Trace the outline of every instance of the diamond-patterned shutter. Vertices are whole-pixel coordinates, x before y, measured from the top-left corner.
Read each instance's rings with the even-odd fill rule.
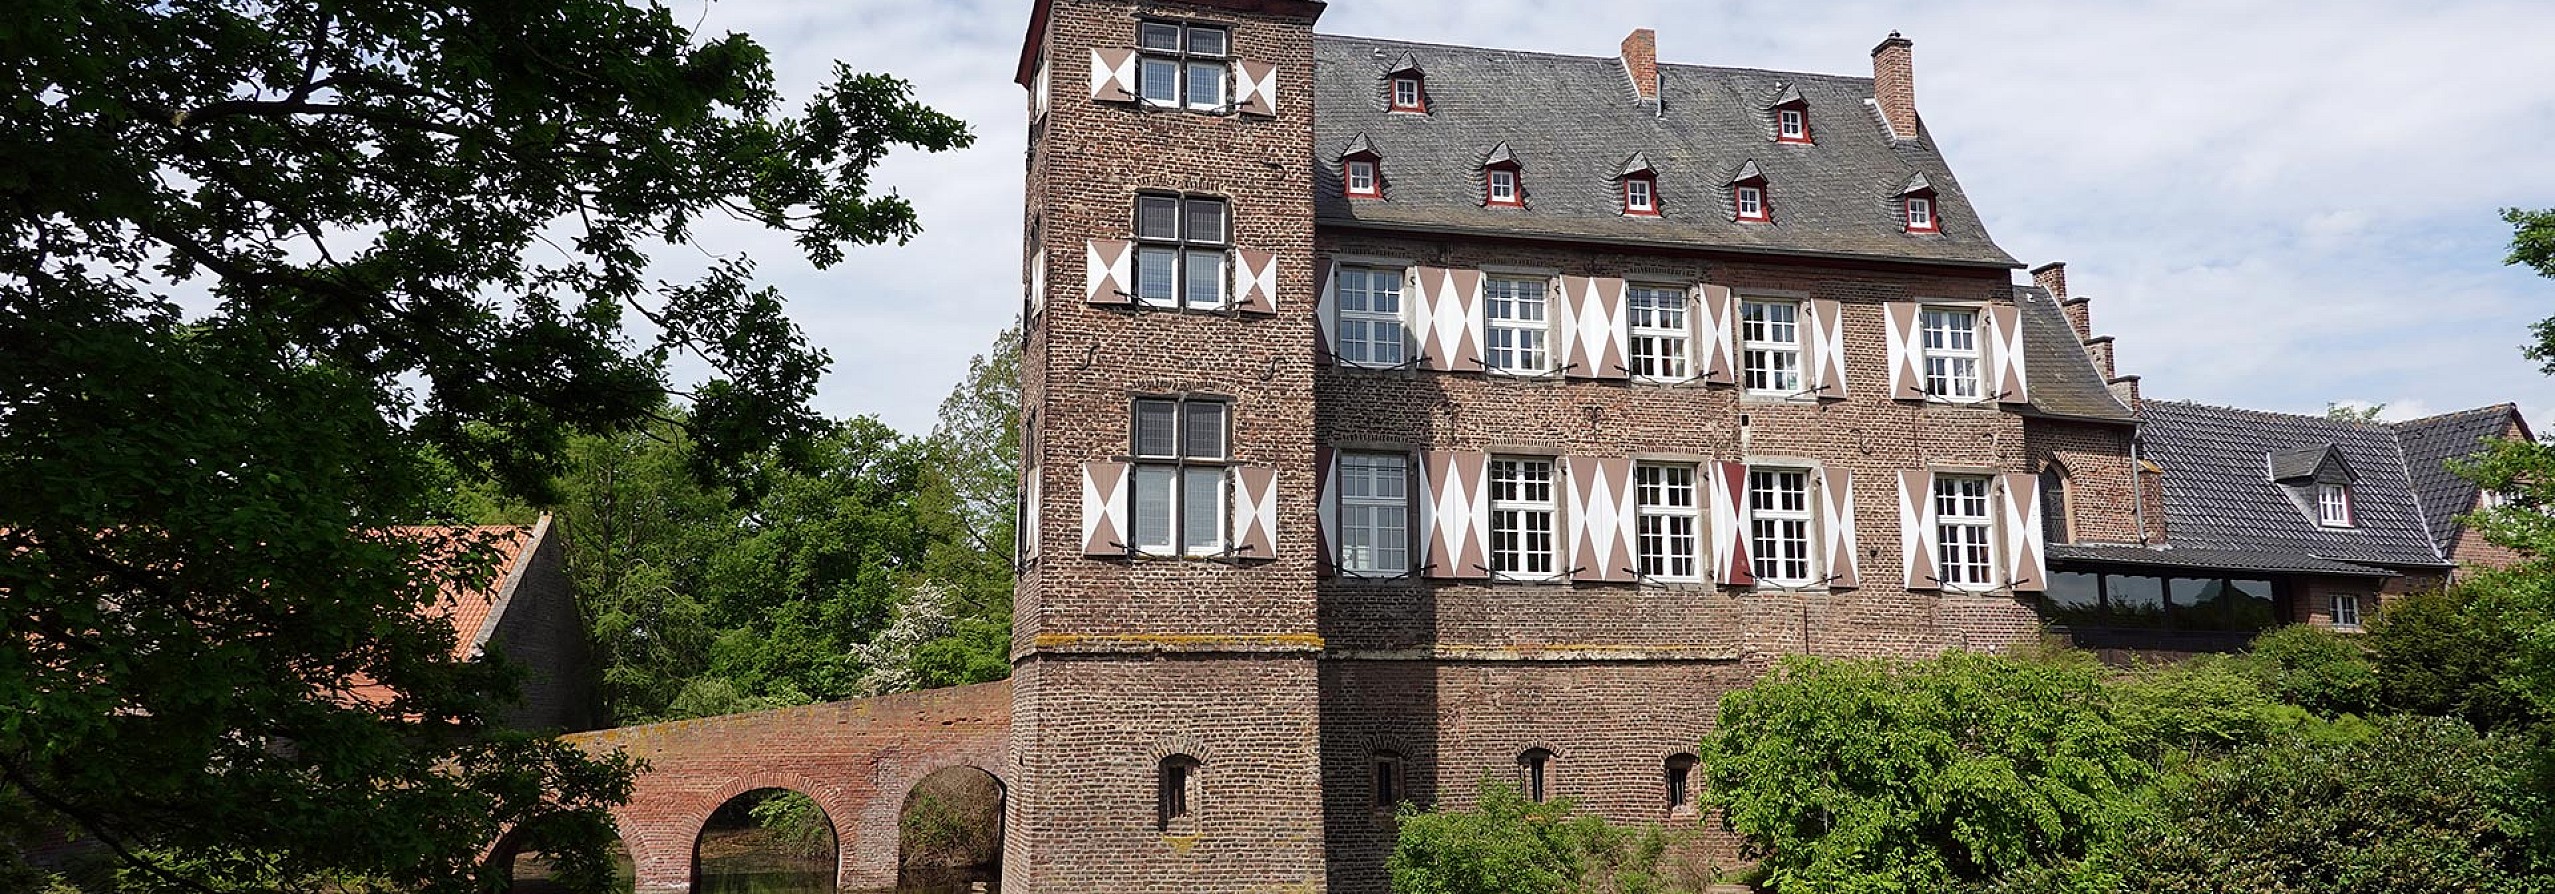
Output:
[[[1093,239],[1087,242],[1086,265],[1086,301],[1095,304],[1128,304],[1132,296],[1132,246],[1126,241]]]
[[[1735,384],[1737,371],[1734,340],[1738,302],[1732,290],[1723,286],[1705,284],[1694,287],[1692,294],[1695,313],[1690,315],[1698,329],[1695,335],[1699,380],[1709,384]]]
[[[1848,397],[1845,353],[1843,345],[1843,313],[1841,303],[1835,300],[1822,299],[1806,302],[1807,322],[1804,332],[1804,348],[1809,360],[1804,386],[1822,400],[1836,400]]]
[[[1746,522],[1747,465],[1740,462],[1718,461],[1704,463],[1708,479],[1713,567],[1713,575],[1722,585],[1749,586],[1755,583]]]
[[[1262,466],[1240,466],[1231,469],[1231,518],[1232,534],[1230,547],[1235,558],[1250,560],[1268,560],[1274,558],[1277,499],[1276,488],[1277,472],[1275,468]]]
[[[1091,51],[1091,95],[1094,100],[1105,102],[1135,102],[1137,54],[1133,48],[1096,48]]]
[[[1932,590],[1941,588],[1937,566],[1937,513],[1933,498],[1933,472],[1920,470],[1897,472],[1899,488],[1898,516],[1903,555],[1903,574],[1907,590]]]
[[[1245,60],[1234,63],[1236,110],[1243,114],[1274,117],[1277,113],[1277,91],[1278,69],[1274,64]]]
[[[1571,577],[1578,581],[1631,582],[1638,578],[1633,556],[1635,512],[1631,460],[1571,456],[1563,459],[1566,481],[1569,556]]]
[[[1328,447],[1316,446],[1315,451],[1315,471],[1317,491],[1316,567],[1318,575],[1334,576],[1338,570],[1337,546],[1338,542],[1338,488],[1335,451]]]
[[[1235,248],[1231,265],[1232,281],[1231,287],[1236,309],[1244,312],[1274,313],[1277,276],[1275,253]]]
[[[1122,462],[1091,462],[1082,464],[1082,554],[1090,556],[1125,556],[1132,553],[1127,533],[1129,467]]]
[[[1021,532],[1021,545],[1019,562],[1023,564],[1037,560],[1042,553],[1041,522],[1043,515],[1041,469],[1033,466],[1024,469],[1021,504],[1018,509]]]
[[[1047,253],[1042,247],[1032,253],[1027,265],[1026,303],[1031,317],[1035,317],[1043,313],[1046,303],[1046,269]]]
[[[2017,592],[2044,592],[2047,575],[2044,560],[2043,510],[2038,476],[2030,473],[2005,473],[1998,475],[2001,540],[2006,562],[2005,574],[2008,585]]]
[[[1482,579],[1489,578],[1487,454],[1458,451],[1423,451],[1422,456],[1422,482],[1421,526],[1425,550],[1423,574],[1429,577],[1459,579]]]
[[[1413,318],[1414,333],[1424,360],[1423,368],[1438,371],[1475,371],[1481,369],[1481,348],[1484,322],[1481,312],[1480,292],[1483,278],[1479,271],[1414,266],[1406,295],[1416,294],[1418,304]]]
[[[1819,510],[1817,521],[1822,536],[1828,586],[1837,590],[1859,587],[1859,552],[1856,529],[1852,477],[1849,470],[1833,466],[1820,469]]]
[[[1336,288],[1338,262],[1325,258],[1314,264],[1317,326],[1314,335],[1315,359],[1317,363],[1337,363],[1337,358],[1334,349],[1334,335],[1337,323]]]
[[[1921,305],[1914,302],[1889,302],[1885,304],[1887,349],[1886,356],[1889,367],[1889,398],[1893,400],[1926,400],[1928,396],[1921,364],[1923,354],[1920,329]]]
[[[1629,376],[1627,351],[1628,331],[1624,298],[1625,281],[1619,278],[1562,276],[1561,333],[1564,341],[1561,362],[1565,375],[1572,378],[1623,379]]]
[[[1991,304],[1986,309],[1986,346],[1991,376],[1988,383],[1997,401],[2007,404],[2025,404],[2029,402],[2027,369],[2019,306],[2012,304]]]

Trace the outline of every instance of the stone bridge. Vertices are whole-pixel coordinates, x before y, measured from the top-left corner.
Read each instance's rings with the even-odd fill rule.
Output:
[[[1006,681],[743,714],[612,729],[564,736],[563,740],[596,752],[621,750],[646,762],[629,802],[614,812],[621,836],[634,864],[638,894],[669,894],[693,889],[697,837],[713,813],[735,796],[761,789],[788,789],[813,797],[832,821],[837,837],[837,885],[846,890],[888,889],[898,884],[900,811],[908,794],[929,775],[948,768],[973,767],[1002,781],[1011,717],[1011,689]]]

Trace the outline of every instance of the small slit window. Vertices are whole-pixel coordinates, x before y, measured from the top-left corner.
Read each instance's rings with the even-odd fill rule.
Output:
[[[1519,784],[1522,793],[1530,800],[1538,803],[1547,801],[1550,795],[1550,777],[1554,753],[1542,748],[1534,748],[1521,753],[1518,758]]]
[[[1158,824],[1166,829],[1177,821],[1192,817],[1198,805],[1198,787],[1201,765],[1196,759],[1185,755],[1173,755],[1162,759],[1159,765],[1158,786]]]
[[[1355,198],[1382,198],[1378,163],[1372,159],[1352,159],[1344,163],[1343,174],[1345,195]]]
[[[1795,105],[1778,108],[1776,112],[1777,136],[1779,142],[1804,144],[1813,143],[1808,126],[1805,107]]]
[[[1374,809],[1383,812],[1390,812],[1408,798],[1405,786],[1404,763],[1400,755],[1389,750],[1375,753],[1372,762],[1372,788]]]
[[[1699,760],[1692,754],[1679,754],[1668,757],[1664,764],[1664,776],[1666,803],[1671,810],[1691,809],[1693,805],[1692,779]]]
[[[1426,112],[1426,102],[1422,79],[1414,74],[1402,74],[1392,78],[1390,84],[1391,95],[1390,110],[1398,112]]]

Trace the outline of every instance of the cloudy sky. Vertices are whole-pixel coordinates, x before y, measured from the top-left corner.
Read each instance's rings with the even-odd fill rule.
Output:
[[[2531,321],[2555,314],[2555,283],[2501,263],[2510,237],[2499,207],[2555,207],[2555,4],[2445,0],[2184,0],[2075,2],[1700,0],[1572,0],[1562,16],[1548,0],[1333,0],[1320,32],[1606,56],[1633,27],[1657,28],[1662,61],[1868,75],[1870,47],[1894,28],[1915,41],[1918,107],[1999,244],[2028,263],[2068,260],[2073,292],[2091,296],[2097,329],[2117,336],[2122,371],[2142,375],[2147,396],[2317,413],[2332,401],[2387,404],[2390,419],[2518,400],[2542,428],[2555,422],[2555,384],[2517,353]],[[1025,96],[1011,81],[1029,0],[718,0],[684,9],[706,32],[749,32],[772,51],[785,92],[802,100],[837,62],[907,78],[926,102],[972,123],[979,140],[969,151],[892,159],[880,178],[919,206],[927,232],[907,246],[860,249],[834,270],[812,271],[779,240],[734,227],[708,232],[709,252],[752,255],[834,363],[818,402],[831,415],[872,414],[907,432],[928,429],[939,399],[1015,312]],[[688,250],[663,260],[670,276],[703,261]]]

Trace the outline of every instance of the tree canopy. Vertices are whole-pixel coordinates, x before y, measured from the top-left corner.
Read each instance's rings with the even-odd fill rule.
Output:
[[[871,170],[890,151],[966,146],[965,126],[916,102],[902,81],[840,67],[799,113],[783,112],[765,51],[745,35],[698,36],[661,6],[585,0],[488,3],[27,0],[0,27],[0,69],[12,96],[0,121],[0,424],[0,641],[0,749],[0,826],[33,821],[104,843],[130,879],[190,890],[265,890],[362,875],[421,891],[463,890],[479,848],[514,823],[591,869],[628,768],[487,727],[512,680],[502,664],[454,660],[452,631],[420,615],[444,585],[485,585],[493,553],[398,530],[449,505],[443,464],[496,481],[507,495],[548,502],[575,437],[648,425],[685,443],[684,468],[707,486],[754,494],[766,462],[799,469],[860,444],[859,429],[837,433],[805,405],[825,365],[742,257],[723,258],[695,282],[652,281],[650,253],[691,243],[703,219],[719,215],[786,233],[816,266],[839,263],[847,245],[904,241],[920,226],[910,204],[873,189]],[[758,547],[813,569],[839,557],[776,543]],[[712,373],[678,387],[667,371],[677,356],[697,357]],[[399,693],[388,705],[348,697],[358,679]],[[847,498],[819,486],[771,497],[784,502]]]

